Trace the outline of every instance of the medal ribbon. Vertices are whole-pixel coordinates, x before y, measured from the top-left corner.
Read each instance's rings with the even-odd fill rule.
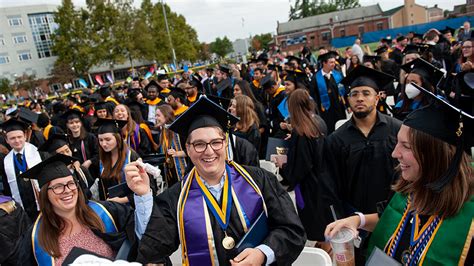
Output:
[[[225,178],[222,194],[222,206],[219,206],[218,202],[212,195],[199,176],[198,172],[195,170],[195,175],[197,183],[208,207],[218,222],[221,227],[225,232],[229,224],[230,215],[232,204],[231,179],[229,174],[230,170],[228,165],[226,165],[226,169]]]

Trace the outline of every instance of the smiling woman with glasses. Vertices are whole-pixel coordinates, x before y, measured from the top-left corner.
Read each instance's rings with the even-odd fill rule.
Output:
[[[74,247],[80,248],[110,259],[114,259],[123,242],[127,239],[134,239],[133,235],[128,236],[125,230],[127,225],[134,226],[130,222],[133,217],[133,210],[128,206],[109,201],[101,202],[87,201],[78,182],[73,176],[67,166],[73,162],[74,158],[61,154],[56,154],[22,174],[20,178],[37,179],[41,189],[39,194],[40,214],[21,242],[17,259],[19,265],[61,265]]]

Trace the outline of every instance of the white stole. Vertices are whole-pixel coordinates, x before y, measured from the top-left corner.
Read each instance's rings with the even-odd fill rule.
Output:
[[[7,176],[8,183],[12,194],[13,199],[17,202],[23,207],[23,205],[20,194],[16,178],[14,162],[13,161],[14,152],[15,151],[11,150],[4,159],[5,172]],[[34,166],[42,161],[39,153],[36,146],[35,146],[27,142],[25,144],[24,152],[28,169]],[[31,180],[33,188],[36,201],[37,209],[39,209],[38,199],[36,193],[40,191],[39,185],[37,180]]]

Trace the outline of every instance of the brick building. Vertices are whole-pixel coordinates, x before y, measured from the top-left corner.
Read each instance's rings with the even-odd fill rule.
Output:
[[[305,44],[314,49],[316,49],[321,46],[329,46],[332,38],[336,38],[350,36],[359,36],[366,32],[382,30],[389,28],[389,19],[386,17],[378,4],[367,6],[328,13],[301,19],[289,21],[284,23],[278,23],[276,41],[282,51],[300,51]]]

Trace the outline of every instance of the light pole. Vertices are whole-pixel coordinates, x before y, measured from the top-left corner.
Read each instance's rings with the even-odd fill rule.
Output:
[[[165,24],[169,40],[171,49],[172,49],[173,63],[176,68],[178,67],[176,63],[176,56],[172,41],[169,29],[167,18],[166,10],[164,4],[165,6],[164,0],[161,0],[163,13],[164,15]]]

